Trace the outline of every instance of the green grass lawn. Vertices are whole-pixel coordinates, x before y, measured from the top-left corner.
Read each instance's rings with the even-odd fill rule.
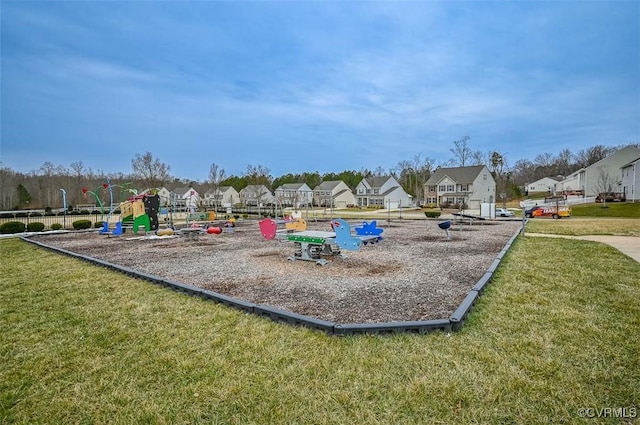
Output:
[[[601,203],[585,204],[572,206],[572,216],[577,217],[619,217],[640,218],[640,203],[630,203],[610,202],[605,205]]]
[[[640,265],[609,246],[585,241],[542,238],[518,238],[460,332],[450,334],[332,337],[319,332],[280,324],[52,253],[15,239],[0,241],[3,269],[0,278],[0,423],[35,424],[469,424],[602,423],[602,419],[579,418],[578,409],[640,407]]]
[[[631,236],[640,236],[640,220],[629,218],[605,218],[583,217],[571,217],[562,219],[542,218],[534,218],[527,221],[525,231],[535,233],[547,233],[565,235],[581,236],[586,235],[608,235]]]

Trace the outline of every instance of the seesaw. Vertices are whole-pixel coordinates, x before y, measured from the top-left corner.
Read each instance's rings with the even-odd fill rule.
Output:
[[[320,256],[340,256],[344,258],[341,252],[342,249],[349,251],[357,251],[363,245],[379,242],[382,238],[381,234],[383,229],[375,227],[375,221],[372,225],[365,222],[356,232],[360,232],[361,234],[352,235],[350,226],[347,222],[341,219],[337,219],[330,222],[334,231],[326,231],[308,230],[289,233],[283,238],[294,243],[294,255],[287,258],[291,261],[298,260],[313,261],[320,265],[325,265],[328,261]],[[275,235],[272,237],[266,239],[274,239]]]
[[[306,231],[307,227],[307,223],[305,219],[299,218],[291,220],[274,220],[269,218],[265,218],[258,223],[262,234],[265,239],[270,240],[275,238],[280,239],[286,239],[287,234],[294,232]]]

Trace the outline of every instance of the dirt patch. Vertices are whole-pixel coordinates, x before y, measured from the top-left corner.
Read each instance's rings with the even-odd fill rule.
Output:
[[[395,222],[384,230],[382,242],[365,246],[354,252],[344,251],[344,258],[336,256],[327,257],[328,265],[319,266],[312,262],[287,260],[294,252],[293,242],[263,240],[256,221],[240,222],[232,233],[202,234],[194,239],[185,237],[134,239],[127,234],[117,238],[100,235],[96,232],[44,235],[35,237],[44,243],[187,284],[203,288],[258,304],[262,304],[338,323],[370,323],[448,318],[472,287],[489,267],[499,252],[522,224],[512,221],[497,221],[490,224],[453,225],[450,231],[452,238],[448,240],[444,231],[438,228],[436,221],[404,220]],[[328,222],[310,222],[309,230],[330,230]],[[362,221],[350,221],[358,225]]]

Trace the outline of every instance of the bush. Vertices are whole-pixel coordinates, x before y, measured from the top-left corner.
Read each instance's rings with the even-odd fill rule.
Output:
[[[424,213],[427,218],[439,218],[441,214],[441,212],[439,211],[425,211]]]
[[[25,231],[25,224],[19,221],[10,221],[0,225],[0,234],[8,234],[21,233]]]
[[[38,222],[33,222],[28,224],[27,223],[26,230],[29,232],[39,232],[43,231],[45,227],[44,223]]]
[[[77,230],[87,229],[91,228],[92,222],[89,220],[77,220],[72,223],[72,227]]]
[[[50,226],[52,230],[58,230],[62,229],[63,225],[59,223],[55,223]]]
[[[30,212],[30,217],[41,217],[44,215],[40,212],[32,212],[31,214]]]
[[[2,213],[1,215],[0,213],[0,218],[15,218],[14,215],[14,213]]]
[[[103,221],[96,221],[94,224],[94,228],[102,228],[104,223]]]
[[[20,217],[21,218],[28,217],[29,214],[26,212],[19,212],[15,213],[15,215],[16,218]]]
[[[86,209],[82,209],[84,210],[79,211],[79,214],[84,215],[89,215],[90,213],[90,211]]]

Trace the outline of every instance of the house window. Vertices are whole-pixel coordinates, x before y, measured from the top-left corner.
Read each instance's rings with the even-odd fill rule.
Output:
[[[487,174],[485,173],[483,173],[483,180],[487,180]]]
[[[469,185],[467,184],[461,184],[460,187],[460,191],[468,191],[469,189]]]
[[[439,191],[442,192],[446,191],[446,186],[444,185],[439,185]]]
[[[455,186],[453,185],[447,185],[447,189],[445,189],[449,192],[451,192],[455,191]]]

